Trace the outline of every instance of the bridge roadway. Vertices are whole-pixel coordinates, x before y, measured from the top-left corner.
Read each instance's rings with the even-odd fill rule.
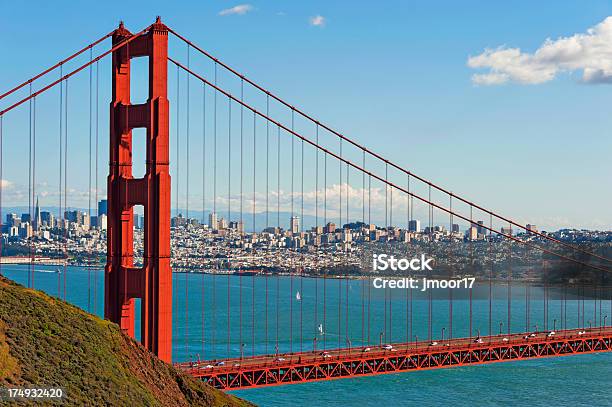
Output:
[[[506,335],[484,336],[480,338],[460,338],[442,341],[401,343],[389,345],[322,350],[296,353],[177,363],[176,366],[217,388],[228,390],[371,375],[406,371],[449,367],[576,354],[612,351],[612,327],[555,331],[554,335],[547,331]]]

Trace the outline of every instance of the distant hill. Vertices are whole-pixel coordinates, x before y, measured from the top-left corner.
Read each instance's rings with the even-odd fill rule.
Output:
[[[122,333],[117,325],[87,313],[76,307],[38,291],[25,288],[0,276],[0,387],[43,386],[62,387],[67,393],[66,405],[92,406],[99,405],[148,406],[251,406],[249,403],[219,391],[161,361],[135,341]]]

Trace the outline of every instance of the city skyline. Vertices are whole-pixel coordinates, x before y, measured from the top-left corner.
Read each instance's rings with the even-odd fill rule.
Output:
[[[532,223],[525,224],[525,228],[509,228],[497,222],[490,225],[476,218],[471,222],[460,220],[454,223],[431,219],[422,219],[407,213],[403,220],[395,222],[391,217],[387,223],[382,223],[362,212],[362,218],[356,218],[334,216],[320,217],[306,214],[302,217],[300,213],[284,211],[264,211],[254,212],[215,212],[211,207],[200,210],[192,210],[189,215],[183,208],[174,208],[171,212],[171,226],[184,226],[190,223],[196,226],[206,226],[212,229],[234,229],[240,232],[251,233],[258,233],[275,227],[294,234],[322,230],[317,233],[333,233],[325,230],[331,225],[335,228],[350,227],[361,224],[366,226],[384,229],[389,228],[427,234],[431,230],[454,233],[465,232],[465,236],[470,240],[478,240],[489,234],[488,225],[505,234],[512,235],[516,233],[523,234],[530,231],[557,232],[561,230],[581,230],[576,228],[562,228],[558,230],[545,230]],[[3,208],[3,225],[10,225],[18,218],[22,224],[27,223],[35,230],[40,230],[41,225],[52,228],[59,219],[100,229],[106,229],[108,210],[108,199],[102,199],[91,209],[74,207],[62,208],[62,214],[59,207],[40,207],[38,196],[34,207],[21,206]],[[134,227],[138,229],[144,228],[144,214],[141,206],[134,210]],[[100,216],[104,217],[100,225]]]

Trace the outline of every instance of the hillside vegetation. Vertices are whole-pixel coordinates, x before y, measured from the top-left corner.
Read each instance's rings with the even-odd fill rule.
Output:
[[[36,386],[61,387],[67,392],[66,405],[153,406],[246,406],[251,404],[214,389],[200,381],[185,374],[158,359],[135,341],[123,334],[117,325],[87,313],[76,307],[38,291],[25,288],[0,276],[0,387],[19,387]]]

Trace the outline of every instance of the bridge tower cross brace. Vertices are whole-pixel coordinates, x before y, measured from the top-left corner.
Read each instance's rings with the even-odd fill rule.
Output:
[[[167,68],[168,30],[158,17],[156,21],[147,32],[112,53],[112,100],[110,106],[110,154],[108,184],[108,206],[107,263],[105,269],[105,318],[119,324],[123,331],[134,338],[135,310],[135,298],[141,298],[141,343],[166,362],[171,362],[172,336],[172,276],[170,262],[170,212],[171,182],[169,172],[169,102],[167,96]],[[148,57],[149,67],[149,98],[144,104],[132,104],[130,100],[130,60],[136,57]],[[146,128],[146,172],[143,178],[134,178],[132,174],[132,132],[134,128]],[[133,236],[133,209],[134,205],[142,205],[144,209],[144,247],[142,267],[134,267]],[[134,36],[121,24],[112,36],[113,46]]]

